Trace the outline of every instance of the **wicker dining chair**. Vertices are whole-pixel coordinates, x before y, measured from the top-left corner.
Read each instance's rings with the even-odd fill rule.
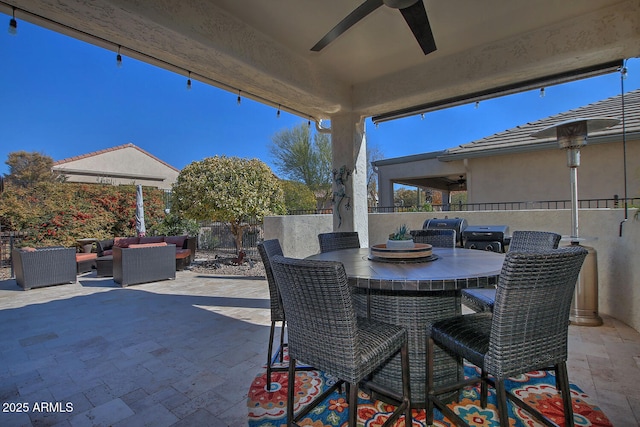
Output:
[[[271,266],[271,259],[277,255],[283,256],[283,252],[278,239],[272,239],[258,243],[257,247],[261,257],[264,267],[269,289],[270,301],[270,314],[271,320],[267,359],[267,370],[266,375],[267,391],[271,391],[271,380],[272,372],[284,371],[288,371],[288,367],[274,367],[275,361],[283,362],[284,354],[284,348],[287,344],[284,341],[284,333],[286,325],[286,318],[280,294],[274,278]],[[281,322],[279,346],[276,353],[273,353],[273,347],[275,335],[276,322]],[[296,367],[299,370],[309,370],[314,368],[307,366],[301,365]]]
[[[360,244],[358,232],[331,232],[327,233],[322,233],[318,234],[318,237],[321,253],[329,252],[343,249],[360,248]]]
[[[433,383],[434,369],[433,357],[435,345],[472,363],[481,369],[481,376],[471,379],[463,385],[481,382],[481,406],[486,409],[488,392],[487,385],[492,385],[496,389],[498,415],[501,425],[508,426],[507,394],[504,383],[505,379],[536,370],[555,369],[557,386],[562,398],[566,426],[574,426],[568,377],[566,367],[569,318],[570,307],[579,272],[588,251],[579,245],[537,252],[507,252],[498,283],[494,311],[468,314],[441,320],[427,327],[428,344],[427,349],[427,388],[428,392],[427,411],[427,424],[432,425],[434,405],[448,418],[457,425],[467,424],[438,397],[440,393],[461,388],[461,383],[435,388]],[[509,392],[509,398],[544,424],[548,425],[544,416]]]
[[[557,249],[562,235],[553,232],[537,231],[526,231],[518,230],[513,232],[509,246],[509,251],[518,251],[525,252],[530,251],[554,249]]]
[[[370,388],[376,392],[389,395],[398,405],[384,425],[390,425],[404,413],[406,425],[411,426],[411,415],[408,347],[406,330],[402,327],[356,316],[344,266],[340,262],[304,260],[274,256],[271,263],[275,279],[280,292],[287,317],[289,360],[287,411],[287,425],[294,425],[335,390],[347,383],[349,408],[347,425],[355,427],[357,418],[358,386],[359,382],[395,355],[400,353],[402,368],[402,396],[371,384]],[[335,384],[300,410],[298,414],[294,414],[295,384],[295,362],[301,360],[338,379]]]
[[[412,230],[411,234],[415,243],[423,243],[432,245],[433,247],[454,248],[456,244],[456,231],[453,229],[421,229],[419,230]]]
[[[513,232],[509,246],[509,252],[527,252],[554,249],[558,247],[562,235],[553,232],[535,231],[522,231],[518,230]],[[474,289],[462,289],[462,304],[476,312],[485,311],[492,311],[494,305],[496,290],[495,288],[478,288]]]

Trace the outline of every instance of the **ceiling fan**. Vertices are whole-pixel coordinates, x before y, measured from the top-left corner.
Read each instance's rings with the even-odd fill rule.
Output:
[[[459,175],[459,179],[455,180],[451,179],[448,179],[447,188],[451,190],[453,188],[455,189],[452,191],[456,191],[455,188],[456,187],[461,191],[466,188],[466,180],[463,175]]]
[[[383,5],[395,9],[399,9],[414,35],[425,55],[426,55],[436,50],[435,42],[424,5],[423,0],[367,0],[341,21],[318,42],[310,49],[317,52],[321,50],[337,38],[362,19]]]

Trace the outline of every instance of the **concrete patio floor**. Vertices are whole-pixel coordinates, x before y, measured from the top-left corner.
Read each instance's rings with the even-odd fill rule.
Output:
[[[78,283],[24,291],[12,280],[0,281],[0,400],[3,405],[0,415],[0,426],[242,426],[247,424],[246,396],[253,378],[263,370],[269,327],[268,290],[265,279],[259,278],[206,275],[183,270],[175,280],[119,288],[110,278],[96,278],[92,272],[78,277]],[[580,386],[617,426],[640,425],[640,333],[606,316],[603,327],[570,327],[569,379]],[[42,410],[42,402],[61,405]],[[16,413],[25,406],[14,404],[29,404],[29,412]]]

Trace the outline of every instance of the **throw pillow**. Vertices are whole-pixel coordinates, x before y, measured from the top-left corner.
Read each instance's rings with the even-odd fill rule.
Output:
[[[154,247],[158,247],[167,246],[167,243],[165,242],[157,242],[155,243],[147,243],[133,244],[129,245],[129,248],[137,248]]]
[[[116,237],[114,241],[114,246],[122,248],[127,248],[132,244],[138,244],[140,238],[136,237]]]
[[[146,236],[144,237],[140,237],[138,243],[140,244],[155,243],[159,243],[164,242],[164,237],[162,236]]]

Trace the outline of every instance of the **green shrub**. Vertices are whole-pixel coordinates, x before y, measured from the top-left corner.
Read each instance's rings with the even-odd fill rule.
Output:
[[[102,239],[118,236],[132,236],[136,234],[135,225],[136,187],[132,185],[115,186],[99,184],[88,184],[49,182],[40,182],[27,187],[8,185],[0,196],[0,223],[4,231],[25,231],[29,234],[24,243],[33,246],[46,246],[61,245],[69,247],[77,245],[76,239],[90,237]],[[165,218],[164,205],[164,191],[151,187],[143,187],[146,230],[154,230]]]
[[[199,230],[199,224],[194,220],[189,220],[172,213],[168,213],[164,218],[152,231],[152,235],[159,235],[174,236],[181,235],[198,236]]]
[[[219,238],[213,233],[211,229],[204,228],[201,231],[199,236],[198,247],[204,249],[209,250],[213,250],[220,246],[221,242]]]

